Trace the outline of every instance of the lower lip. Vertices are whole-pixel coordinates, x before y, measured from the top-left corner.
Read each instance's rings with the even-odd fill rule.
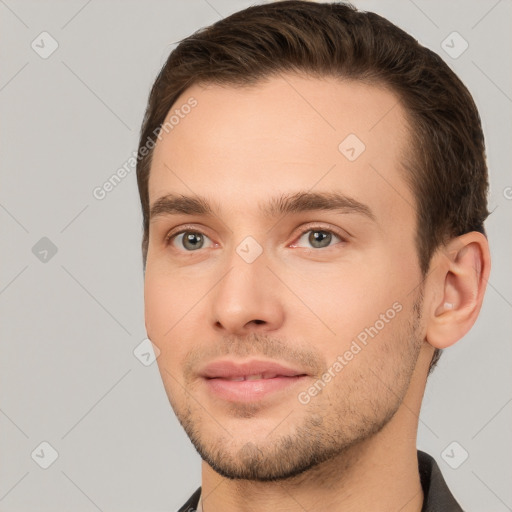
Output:
[[[266,379],[236,381],[218,378],[205,379],[206,384],[210,392],[224,400],[236,402],[250,402],[257,401],[273,393],[284,390],[295,384],[304,380],[306,376],[294,376],[292,377],[278,377]]]

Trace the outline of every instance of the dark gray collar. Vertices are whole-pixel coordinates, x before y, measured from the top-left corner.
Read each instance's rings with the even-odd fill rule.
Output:
[[[418,450],[418,464],[421,482],[424,494],[424,502],[421,512],[463,512],[463,510],[457,502],[448,487],[443,477],[439,467],[433,457],[426,453]]]

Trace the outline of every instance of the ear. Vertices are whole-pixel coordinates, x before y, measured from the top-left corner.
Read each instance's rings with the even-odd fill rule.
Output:
[[[479,232],[470,232],[451,240],[449,244],[436,252],[431,263],[433,270],[429,285],[431,298],[429,306],[424,312],[428,314],[426,338],[430,345],[436,348],[443,349],[452,345],[464,336],[471,328],[475,322],[480,311],[490,271],[490,254],[487,238]]]

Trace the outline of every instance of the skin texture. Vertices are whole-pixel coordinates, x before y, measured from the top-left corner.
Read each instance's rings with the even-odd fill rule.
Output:
[[[429,364],[435,347],[447,348],[471,329],[480,309],[490,267],[487,239],[479,233],[466,233],[435,253],[428,276],[422,279],[415,247],[415,199],[403,179],[402,159],[408,147],[409,124],[396,96],[382,87],[357,82],[286,74],[248,88],[195,85],[184,92],[172,109],[195,97],[198,106],[156,144],[149,180],[150,205],[169,193],[204,196],[212,205],[214,215],[159,215],[151,220],[145,283],[145,311],[147,335],[159,349],[158,365],[170,403],[202,458],[202,500],[205,511],[329,510],[357,511],[370,510],[420,512],[423,498],[417,467],[416,442],[418,419]],[[199,373],[202,366],[219,358],[240,362],[255,359],[274,360],[307,373],[307,378],[253,403],[228,401],[213,395]],[[317,210],[266,217],[258,207],[273,197],[300,192],[329,192],[337,190],[370,207],[376,222],[359,213]],[[332,366],[366,328],[372,326],[395,305],[395,313],[338,372]],[[337,147],[350,134],[355,134],[367,146],[357,159],[350,162]],[[249,235],[258,243],[263,252],[250,264],[237,253],[237,247]],[[203,245],[191,250],[180,235],[166,243],[166,236],[185,231],[203,234]],[[331,380],[305,404],[298,399],[331,368]],[[333,233],[322,248],[313,244],[312,232]]]

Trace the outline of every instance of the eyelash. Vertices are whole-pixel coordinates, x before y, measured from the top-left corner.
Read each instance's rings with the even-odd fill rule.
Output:
[[[326,227],[318,225],[314,225],[312,226],[308,226],[308,228],[300,231],[298,235],[294,237],[294,240],[300,240],[304,234],[314,231],[318,231],[331,234],[339,238],[342,244],[343,243],[347,242],[346,236],[344,236],[339,233],[338,232]],[[197,233],[209,238],[205,233],[198,229],[191,226],[186,226],[178,232],[171,232],[165,236],[165,246],[169,246],[172,242],[178,235],[183,234],[189,232],[193,233]],[[318,249],[319,248],[305,248],[306,250],[313,251],[325,250],[333,247],[330,245],[326,247]],[[199,251],[185,251],[183,252],[191,253]]]

